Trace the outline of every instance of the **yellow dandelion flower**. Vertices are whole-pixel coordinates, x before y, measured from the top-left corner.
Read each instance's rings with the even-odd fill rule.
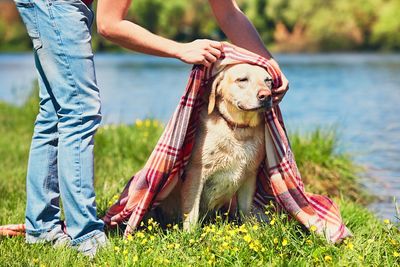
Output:
[[[324,258],[325,261],[327,262],[331,262],[332,261],[332,257],[328,255],[327,254]]]
[[[152,242],[155,238],[155,236],[154,235],[150,235],[150,237],[149,237]]]
[[[175,249],[176,249],[180,248],[180,244],[179,243],[175,243],[175,246],[174,244]]]
[[[133,236],[130,234],[129,234],[126,239],[129,241],[132,241],[133,240]]]
[[[173,249],[174,248],[174,244],[168,244],[167,247],[169,249]]]
[[[123,255],[127,255],[128,253],[127,249],[126,251],[125,249],[123,252]]]
[[[194,239],[190,239],[189,242],[191,244],[195,243],[195,240]]]
[[[171,228],[172,226],[170,223],[166,225],[167,228]]]
[[[147,239],[143,239],[140,244],[143,245],[147,243]]]
[[[250,235],[246,234],[248,235],[246,235],[242,238],[247,242],[249,242],[247,243],[251,242],[252,239]]]
[[[397,241],[393,239],[390,240],[390,241],[392,245],[397,245]]]
[[[276,219],[272,219],[270,222],[270,225],[274,225],[276,221],[274,220]]]
[[[359,255],[358,258],[358,259],[362,261],[363,260],[363,256]]]
[[[279,241],[278,238],[275,237],[273,240],[274,244],[278,244]]]
[[[308,229],[312,232],[315,232],[317,229],[318,228],[314,225],[313,225]]]
[[[257,231],[259,229],[258,225],[255,225],[251,228],[255,231]]]
[[[385,219],[382,221],[386,224],[390,224],[391,223],[389,219]]]
[[[150,127],[151,125],[151,121],[148,119],[145,120],[145,125],[146,127]]]
[[[142,232],[137,232],[136,235],[138,238],[144,238],[145,236],[146,235]]]
[[[150,231],[153,230],[153,226],[152,225],[148,225],[147,229]]]
[[[286,246],[288,243],[287,239],[283,239],[282,244],[282,246]]]
[[[140,128],[143,124],[143,121],[139,119],[138,118],[135,122],[135,125]]]
[[[250,249],[251,249],[256,252],[260,251],[259,250],[258,246],[256,246],[252,241],[249,245]]]
[[[114,251],[118,253],[120,250],[121,249],[117,246],[115,246],[114,249]]]
[[[134,262],[137,262],[138,260],[138,256],[136,255],[135,254],[132,258],[133,263]]]
[[[400,253],[396,251],[393,253],[393,256],[397,258],[398,257],[400,257]]]
[[[179,227],[176,223],[173,227],[174,230],[178,230],[179,228]]]
[[[354,245],[350,242],[349,242],[346,247],[350,250],[353,250],[354,249]]]
[[[162,261],[166,264],[170,263],[170,260],[166,259],[165,259]]]
[[[39,261],[39,259],[37,258],[33,258],[32,261],[34,264],[38,263]]]
[[[306,244],[310,245],[313,244],[312,240],[308,240],[310,239],[306,240]]]

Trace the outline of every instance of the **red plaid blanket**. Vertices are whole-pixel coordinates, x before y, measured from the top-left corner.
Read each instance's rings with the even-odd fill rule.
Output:
[[[146,213],[167,197],[183,174],[192,151],[197,124],[199,111],[204,102],[201,97],[205,91],[209,89],[209,81],[227,65],[245,63],[255,64],[264,67],[272,75],[274,88],[281,86],[280,71],[275,68],[264,58],[243,49],[224,43],[222,57],[209,68],[196,65],[192,71],[185,91],[178,106],[143,169],[130,179],[117,202],[111,206],[103,220],[110,225],[117,224],[128,220],[125,235],[131,233],[138,225]],[[261,165],[257,181],[257,189],[254,198],[254,205],[264,207],[272,200],[277,202],[281,208],[308,228],[315,226],[316,232],[322,234],[332,243],[351,235],[350,231],[344,226],[337,206],[327,197],[304,192],[304,187],[292,153],[279,107],[278,106],[265,113],[265,133],[267,160]]]
[[[107,225],[115,225],[127,221],[126,235],[132,232],[139,224],[146,213],[167,197],[184,173],[184,169],[190,157],[193,146],[199,111],[204,102],[201,97],[205,91],[209,89],[209,81],[227,65],[245,63],[256,64],[262,66],[272,75],[274,88],[281,86],[280,71],[275,68],[264,58],[243,49],[224,43],[222,57],[210,68],[198,65],[193,67],[186,89],[174,114],[168,123],[161,137],[143,169],[129,180],[117,202],[111,206],[103,219]],[[277,105],[272,110],[265,113],[265,128],[266,160],[260,167],[257,182],[257,187],[254,199],[254,205],[264,208],[271,200],[278,203],[281,208],[308,228],[314,227],[317,233],[325,236],[328,241],[336,242],[352,234],[343,224],[338,207],[328,197],[306,193],[288,140],[280,109]],[[24,231],[23,225],[0,226],[0,235],[14,235]]]

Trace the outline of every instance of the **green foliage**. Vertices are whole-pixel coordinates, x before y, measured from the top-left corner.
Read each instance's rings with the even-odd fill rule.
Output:
[[[378,12],[378,18],[376,22],[372,28],[372,35],[371,40],[374,45],[379,46],[386,50],[390,50],[395,49],[400,50],[400,20],[398,15],[400,8],[400,0],[392,0],[386,2],[386,4],[381,7]]]
[[[308,190],[315,193],[327,194],[333,196],[343,195],[347,199],[363,203],[370,201],[371,196],[368,196],[361,188],[357,181],[362,168],[354,164],[350,156],[344,153],[337,152],[338,146],[337,135],[334,129],[325,130],[317,129],[306,135],[301,135],[297,133],[290,134],[290,139],[294,155],[304,182]]]
[[[253,23],[259,32],[262,39],[269,47],[275,43],[277,49],[292,50],[317,50],[321,51],[332,50],[376,49],[389,50],[400,50],[400,18],[397,13],[400,8],[400,0],[356,0],[352,1],[342,0],[307,0],[301,1],[279,0],[237,0],[238,4]],[[132,2],[126,19],[134,21],[152,32],[176,40],[186,42],[199,38],[224,39],[224,35],[219,28],[206,1],[200,0],[187,1],[183,0],[137,0]],[[10,26],[2,22],[0,17],[0,51],[18,51],[30,49],[30,41],[20,21],[16,22]],[[95,50],[119,50],[122,49],[98,36],[94,30],[93,39],[93,46]]]

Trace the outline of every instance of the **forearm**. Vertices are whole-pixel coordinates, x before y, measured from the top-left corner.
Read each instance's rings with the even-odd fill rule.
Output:
[[[113,23],[110,23],[102,28],[99,28],[99,33],[103,36],[111,41],[116,43],[126,48],[139,52],[158,56],[169,57],[177,57],[177,53],[180,44],[174,41],[156,35],[150,32],[142,27],[131,22],[126,20],[121,20]]]
[[[124,47],[135,51],[158,56],[171,57],[177,57],[176,53],[179,49],[181,44],[154,34],[140,26],[125,19],[132,0],[99,0],[97,8],[97,22],[98,32],[104,37]]]
[[[270,52],[266,48],[253,24],[249,20],[240,10],[236,10],[225,16],[225,18],[218,22],[222,30],[233,44],[244,48],[267,58],[271,58],[272,56]]]

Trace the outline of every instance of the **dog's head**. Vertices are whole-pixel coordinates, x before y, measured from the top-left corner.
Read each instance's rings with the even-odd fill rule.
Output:
[[[219,97],[240,111],[255,111],[262,112],[272,107],[272,98],[271,94],[272,84],[272,77],[265,69],[259,66],[248,64],[235,64],[227,67],[216,76],[212,84],[212,88],[210,93],[208,111],[209,115],[213,111],[216,104],[216,98]]]

